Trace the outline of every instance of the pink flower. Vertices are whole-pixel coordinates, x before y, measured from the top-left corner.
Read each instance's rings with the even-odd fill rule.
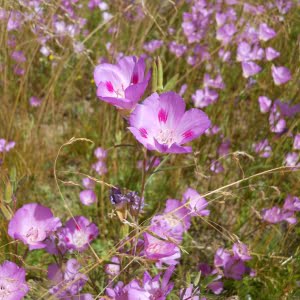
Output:
[[[271,61],[280,56],[280,52],[277,51],[271,47],[268,47],[265,52],[266,54],[266,59],[267,61]]]
[[[37,107],[41,105],[42,101],[42,100],[37,97],[33,96],[34,97],[30,97],[29,102],[32,107]]]
[[[195,107],[199,108],[203,108],[208,106],[216,102],[219,96],[219,94],[215,91],[206,87],[203,89],[196,90],[195,94],[192,95],[192,99],[194,103]]]
[[[185,111],[185,102],[180,96],[173,92],[167,92],[160,95],[156,93],[153,94],[144,101],[143,104],[138,105],[130,117],[130,125],[129,129],[134,135],[138,141],[144,145],[147,149],[165,153],[187,153],[192,151],[192,147],[185,147],[181,145],[189,142],[203,134],[206,129],[210,126],[210,121],[206,114],[200,110],[196,109]]]
[[[99,232],[98,228],[95,224],[90,222],[89,220],[82,216],[77,216],[72,218],[67,221],[65,225],[58,233],[59,239],[62,244],[63,242],[67,249],[82,252],[87,249],[89,244],[98,236]]]
[[[29,203],[31,204],[26,204],[16,211],[15,215],[13,217],[10,221],[8,227],[8,233],[11,237],[15,239],[20,240],[25,244],[29,245],[30,250],[46,248],[45,240],[48,237],[60,227],[61,223],[59,219],[54,217],[50,209],[36,203]]]
[[[144,61],[142,58],[138,59],[134,56],[130,56],[121,58],[116,65],[105,63],[100,64],[95,68],[94,75],[94,79],[97,86],[97,95],[100,99],[113,105],[121,109],[133,109],[144,93],[147,87],[150,76],[149,72],[145,77],[145,70],[146,66]]]
[[[267,41],[275,37],[276,36],[276,32],[265,23],[261,23],[259,27],[259,39],[263,41]]]
[[[29,288],[25,280],[25,270],[14,263],[6,260],[0,266],[0,298],[4,300],[21,300],[29,292]]]
[[[281,66],[277,67],[273,65],[272,68],[272,75],[275,85],[279,85],[284,84],[290,80],[291,78],[291,74],[288,68]]]
[[[296,134],[294,138],[293,149],[298,150],[300,150],[300,134],[298,134],[300,133]]]
[[[235,257],[244,261],[250,260],[253,258],[250,255],[247,245],[246,245],[242,243],[234,243],[233,247],[232,248],[233,252]]]
[[[97,201],[97,197],[94,191],[92,190],[84,190],[80,192],[80,200],[82,204],[89,206],[96,202]]]
[[[262,68],[258,65],[255,63],[251,61],[245,62],[247,61],[244,61],[240,64],[242,64],[243,73],[243,77],[248,78],[260,72],[261,72]]]
[[[191,188],[188,188],[183,195],[183,203],[189,202],[185,205],[192,211],[191,216],[207,216],[210,214],[210,210],[207,210],[206,207],[208,206],[208,202],[195,190]]]
[[[82,183],[83,185],[86,189],[90,189],[91,190],[95,188],[95,181],[87,177],[86,177],[82,179]]]
[[[260,109],[260,110],[262,113],[266,113],[269,112],[270,109],[272,104],[272,100],[265,96],[261,96],[258,98]]]

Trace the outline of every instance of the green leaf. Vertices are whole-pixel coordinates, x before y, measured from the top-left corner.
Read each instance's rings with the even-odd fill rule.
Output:
[[[168,81],[163,90],[164,91],[166,92],[167,91],[173,90],[176,85],[179,75],[180,74],[177,74],[175,75]]]
[[[155,60],[153,61],[152,70],[152,91],[153,93],[157,91],[157,85],[158,87],[157,80],[157,66]]]
[[[10,203],[12,200],[13,192],[13,188],[10,182],[7,182],[7,183],[5,191],[5,195],[4,200],[6,203]]]
[[[159,85],[157,87],[158,91],[163,91],[163,68],[162,63],[160,57],[157,57],[157,62],[158,80],[157,84]]]
[[[6,206],[3,203],[0,207],[1,210],[4,216],[7,220],[10,220],[12,218],[13,214],[13,213],[10,208]]]

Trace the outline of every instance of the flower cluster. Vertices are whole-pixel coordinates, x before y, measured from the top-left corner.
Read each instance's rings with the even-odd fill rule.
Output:
[[[291,224],[295,224],[297,221],[295,214],[295,212],[300,211],[300,201],[298,197],[294,196],[288,195],[285,200],[284,204],[282,208],[275,206],[269,209],[264,209],[262,212],[262,217],[264,221],[275,224],[278,223],[285,221]]]

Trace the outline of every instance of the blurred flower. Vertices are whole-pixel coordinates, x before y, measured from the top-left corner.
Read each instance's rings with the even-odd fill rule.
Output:
[[[92,165],[92,169],[93,169],[101,176],[107,173],[107,169],[106,164],[104,161],[100,160],[98,161]]]
[[[161,40],[152,40],[144,44],[143,49],[144,49],[150,53],[153,53],[154,52],[162,46],[164,42]]]
[[[298,197],[294,196],[288,195],[285,200],[284,204],[283,209],[287,211],[291,211],[295,212],[296,211],[300,211],[300,199]]]
[[[11,55],[12,59],[18,63],[21,63],[26,62],[26,58],[23,52],[24,51],[13,51]]]
[[[191,210],[191,216],[207,216],[210,214],[210,210],[207,210],[208,202],[195,190],[191,188],[188,188],[183,195],[183,203],[189,203],[185,205]]]
[[[8,152],[15,147],[15,143],[16,142],[12,141],[9,142],[4,139],[0,139],[0,152]]]
[[[14,263],[6,260],[0,266],[0,298],[4,300],[21,300],[29,292],[29,288],[25,280],[25,270]]]
[[[284,67],[281,66],[277,67],[273,65],[272,68],[272,74],[275,85],[279,85],[284,84],[290,80],[291,78],[291,74],[288,68]]]
[[[259,154],[260,157],[266,158],[270,157],[272,153],[272,149],[267,139],[264,139],[257,143],[255,143],[253,144],[253,148],[256,153]]]
[[[42,101],[42,100],[37,97],[33,96],[31,98],[30,96],[29,103],[32,107],[37,107],[41,105]]]
[[[169,49],[171,53],[176,54],[174,55],[178,58],[182,56],[187,50],[187,47],[185,45],[176,43],[177,42],[173,41],[169,43]]]
[[[175,258],[180,258],[180,251],[178,247],[173,243],[169,242],[165,240],[159,239],[150,234],[146,233],[144,233],[144,242],[145,240],[144,249],[144,253],[145,257],[151,260],[154,260],[167,259],[174,256],[175,254],[179,253],[179,256]],[[175,259],[171,259],[169,264],[174,265],[178,263]]]
[[[217,29],[216,39],[222,42],[223,45],[227,45],[233,38],[233,37],[237,30],[236,29],[235,25],[231,23],[232,24],[226,24]]]
[[[300,163],[298,163],[299,161],[299,154],[295,152],[290,152],[289,154],[288,152],[285,158],[285,165],[291,167],[300,167]]]
[[[247,245],[244,244],[239,242],[240,243],[234,243],[232,249],[235,257],[242,260],[243,261],[247,261],[252,259],[252,257],[250,255]]]
[[[156,92],[146,99],[143,104],[139,104],[131,115],[129,121],[130,125],[129,129],[134,135],[138,141],[144,145],[147,149],[165,153],[187,153],[192,151],[191,147],[185,147],[181,145],[201,136],[210,125],[210,121],[206,114],[200,110],[196,109],[192,109],[185,112],[185,102],[180,96],[173,92],[168,92],[158,95]]]
[[[70,299],[67,297],[77,295],[82,289],[85,284],[88,280],[88,278],[86,275],[79,272],[81,266],[76,259],[69,259],[66,263],[65,267],[61,268],[56,264],[52,264],[48,266],[48,278],[54,286],[48,290],[49,292],[54,295],[59,299]],[[79,299],[83,299],[80,296]],[[64,269],[64,271],[61,270]]]
[[[91,190],[95,188],[95,181],[87,177],[86,177],[82,179],[82,183],[83,185],[86,189],[90,189]]]
[[[269,112],[270,109],[272,104],[272,100],[265,96],[260,96],[258,99],[259,104],[260,108],[260,110],[262,113],[266,113]]]
[[[204,87],[211,87],[217,89],[224,89],[225,87],[222,77],[219,73],[214,80],[209,74],[205,73],[204,76],[203,83]]]
[[[195,107],[199,108],[203,108],[208,106],[216,102],[219,96],[219,94],[215,91],[206,87],[207,88],[196,90],[196,92],[192,95],[192,99],[194,103]]]
[[[215,173],[217,174],[223,172],[224,170],[224,168],[220,161],[216,160],[212,160],[211,163],[210,170]]]
[[[90,222],[89,220],[82,216],[76,216],[76,217],[69,219],[66,223],[64,227],[62,227],[58,234],[60,240],[65,246],[69,250],[75,250],[81,252],[87,249],[89,245],[93,240],[97,238],[99,231],[96,225]]]
[[[298,150],[300,150],[300,133],[298,134],[296,134],[294,138],[293,149]]]
[[[267,41],[275,37],[276,36],[276,32],[265,23],[261,23],[259,27],[259,39],[263,41]]]
[[[8,234],[14,239],[21,240],[24,244],[29,245],[29,250],[41,249],[46,247],[45,240],[48,237],[60,227],[61,223],[59,219],[54,217],[50,209],[36,203],[31,203],[23,205],[20,209],[19,208],[16,212],[13,217],[10,221],[8,227]]]
[[[181,97],[183,96],[187,89],[188,85],[187,84],[183,84],[180,89],[179,94]]]
[[[180,299],[185,300],[199,300],[200,291],[199,291],[198,287],[194,288],[193,284],[191,284],[187,287],[189,288],[182,288],[180,291]]]
[[[105,265],[105,273],[111,276],[117,276],[120,272],[120,261],[118,257],[115,256],[110,259],[111,263]]]
[[[81,203],[88,206],[91,205],[97,201],[97,197],[94,191],[92,190],[84,190],[80,192],[80,199]]]
[[[271,47],[267,47],[265,53],[266,53],[266,57],[267,61],[271,61],[280,56],[280,52],[277,51]]]
[[[219,295],[221,293],[222,293],[224,286],[223,282],[219,281],[214,281],[210,283],[207,286],[207,288],[213,292],[214,294]]]
[[[243,73],[243,77],[248,78],[251,76],[253,76],[260,72],[261,72],[262,68],[258,65],[255,63],[251,61],[244,61],[240,64],[242,65]]]
[[[133,109],[144,93],[147,87],[150,76],[149,72],[145,77],[145,70],[146,66],[144,61],[142,58],[138,59],[134,56],[127,56],[120,59],[116,65],[104,63],[96,66],[94,73],[94,79],[97,86],[97,95],[100,99],[113,105],[121,109]]]
[[[262,216],[263,220],[267,221],[267,222],[275,224],[283,221],[287,221],[289,223],[294,224],[296,221],[296,219],[293,212],[288,212],[281,209],[277,206],[274,206],[273,208],[267,209],[262,210]]]
[[[102,160],[106,158],[107,156],[107,151],[101,147],[97,147],[94,152],[95,157],[99,160]]]

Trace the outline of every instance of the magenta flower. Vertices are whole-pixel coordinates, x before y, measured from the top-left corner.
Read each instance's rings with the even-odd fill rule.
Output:
[[[300,133],[296,134],[294,138],[293,149],[298,150],[300,150],[300,134],[298,134]]]
[[[101,147],[97,147],[94,151],[94,153],[95,157],[99,160],[104,160],[107,156],[107,151]]]
[[[285,211],[281,209],[277,206],[274,206],[273,208],[267,209],[262,210],[262,217],[266,222],[275,224],[283,221],[287,221],[289,223],[293,224],[297,221],[296,220],[294,216],[294,212],[290,211]]]
[[[105,63],[99,65],[95,68],[94,75],[94,79],[97,86],[97,95],[100,99],[113,105],[121,109],[133,109],[144,93],[147,87],[150,76],[149,72],[145,77],[145,70],[146,66],[144,61],[142,58],[138,59],[134,56],[130,56],[121,58],[116,65]]]
[[[54,295],[59,299],[69,299],[68,297],[77,295],[82,289],[88,279],[86,275],[79,272],[81,267],[80,263],[75,259],[69,259],[64,267],[65,268],[60,268],[57,264],[53,264],[49,265],[48,270],[48,278],[51,282],[53,286],[49,291],[50,293]]]
[[[86,189],[90,189],[91,190],[95,188],[95,181],[89,178],[90,177],[86,177],[82,179],[82,183],[83,185]]]
[[[191,224],[190,221],[190,215],[188,209],[186,209],[180,201],[173,199],[168,199],[166,203],[166,207],[164,211],[164,214],[160,215],[155,215],[151,221],[151,226],[148,228],[157,235],[164,239],[169,240],[173,240],[177,242],[177,243],[181,243],[183,236],[184,232],[188,230]]]
[[[288,68],[281,66],[277,67],[273,65],[272,68],[272,75],[275,85],[280,85],[284,84],[290,80],[291,78],[291,74]]]
[[[230,260],[231,256],[229,252],[223,248],[219,248],[216,252],[214,258],[214,265],[217,267],[224,267],[226,263]]]
[[[225,85],[222,78],[220,74],[218,74],[214,80],[209,74],[205,73],[203,80],[203,83],[204,87],[209,87],[217,89],[224,89],[225,87]]]
[[[263,41],[267,41],[275,37],[276,36],[276,32],[265,23],[261,23],[259,27],[259,39]]]
[[[191,216],[207,216],[210,214],[210,210],[207,210],[206,207],[208,206],[208,202],[195,190],[191,188],[188,188],[183,195],[183,202],[188,204],[185,205],[191,210]]]
[[[273,48],[271,47],[267,47],[265,52],[266,54],[266,59],[267,61],[271,61],[280,56],[280,52],[277,51]]]
[[[220,161],[216,160],[212,160],[210,168],[211,171],[217,174],[223,172],[224,170],[224,168]]]
[[[42,104],[42,100],[40,98],[33,96],[31,98],[30,96],[29,102],[30,106],[35,107],[37,107],[41,105]]]
[[[195,107],[199,108],[203,108],[208,106],[216,102],[219,96],[219,94],[214,90],[210,89],[207,87],[206,87],[203,89],[196,90],[195,94],[192,95],[192,99],[194,103]]]
[[[300,199],[298,197],[294,196],[288,195],[286,199],[285,200],[284,204],[283,209],[287,211],[300,211]]]
[[[82,204],[89,206],[96,202],[97,201],[97,197],[94,191],[92,190],[84,190],[80,192],[80,200]]]
[[[145,242],[144,247],[144,253],[145,255],[148,259],[157,261],[164,258],[169,258],[178,253],[178,247],[173,243],[157,238],[150,234],[146,233],[144,233],[144,238]],[[178,263],[176,260],[175,262],[171,264],[175,264]]]
[[[161,48],[164,42],[161,40],[152,40],[144,44],[143,49],[144,49],[150,53],[152,53],[156,51],[157,49]]]
[[[194,288],[193,284],[190,284],[188,288],[181,289],[180,292],[180,299],[185,300],[199,300],[200,298],[199,299],[200,292],[198,287]]]
[[[21,63],[26,62],[26,58],[23,52],[24,51],[13,51],[11,55],[12,59],[18,63]]]
[[[261,72],[262,68],[258,65],[255,63],[251,61],[245,62],[247,61],[244,61],[240,64],[242,65],[243,73],[243,77],[248,78],[251,76],[253,76],[260,72]]]
[[[12,141],[9,142],[4,139],[0,139],[0,152],[8,152],[15,147],[15,143],[16,142]]]
[[[25,270],[14,263],[9,261],[4,261],[0,266],[0,299],[7,300],[21,300],[29,292],[29,288],[25,280]]]
[[[67,221],[65,225],[58,233],[60,241],[64,244],[67,249],[82,252],[87,249],[90,243],[98,236],[99,232],[98,228],[95,224],[90,222],[89,220],[82,216],[77,216],[72,218]]]
[[[247,268],[243,260],[237,259],[234,257],[230,257],[230,258],[226,263],[224,266],[224,276],[228,278],[231,278],[237,280],[242,280],[243,276],[247,271]]]
[[[259,154],[260,157],[266,158],[270,157],[272,153],[272,149],[267,139],[264,139],[259,142],[254,144],[253,143],[253,148],[256,153]]]
[[[176,43],[175,41],[171,41],[169,45],[169,49],[171,53],[176,54],[174,55],[178,58],[182,56],[187,50],[187,47],[185,45]]]
[[[105,265],[105,273],[111,276],[115,276],[119,274],[120,272],[121,267],[120,266],[120,261],[118,257],[115,256],[111,258],[111,263]]]
[[[287,154],[285,158],[285,161],[284,162],[286,166],[292,167],[296,167],[296,168],[300,167],[299,158],[299,154],[295,152],[291,152],[287,153]]]
[[[21,240],[24,244],[29,245],[30,250],[46,248],[45,240],[62,225],[59,219],[54,217],[50,209],[36,203],[29,203],[31,204],[26,204],[16,211],[15,215],[13,217],[10,221],[8,227],[8,234],[14,239]]]
[[[217,295],[221,294],[224,288],[224,286],[223,282],[219,281],[214,281],[210,283],[207,286],[207,288],[213,292],[213,293]]]
[[[98,161],[92,165],[92,169],[101,176],[107,173],[107,169],[105,161],[100,160]]]
[[[217,29],[216,39],[222,42],[223,45],[227,45],[233,38],[233,37],[237,30],[234,24],[224,24],[224,25]]]
[[[265,96],[260,96],[258,99],[260,110],[262,113],[266,113],[269,112],[270,109],[272,104],[272,100]]]
[[[239,259],[243,261],[247,261],[252,259],[252,257],[250,255],[247,245],[246,245],[242,243],[234,243],[233,247],[232,248],[234,255],[234,257]]]
[[[112,299],[120,300],[124,299],[130,299],[143,300],[152,299],[163,300],[167,299],[167,295],[170,293],[173,288],[174,284],[170,280],[171,277],[175,267],[169,267],[165,272],[161,279],[161,273],[152,278],[148,272],[144,272],[143,281],[134,279],[128,285],[124,286],[122,282],[120,282],[113,288],[108,288],[106,292]]]
[[[196,109],[192,109],[185,112],[185,102],[180,96],[173,92],[167,92],[160,95],[156,93],[153,94],[144,101],[143,104],[138,105],[130,117],[130,125],[129,129],[134,135],[138,141],[144,145],[147,149],[165,153],[187,153],[192,151],[192,147],[185,147],[181,145],[191,141],[204,133],[204,131],[210,127],[210,121],[206,114],[200,110]]]

